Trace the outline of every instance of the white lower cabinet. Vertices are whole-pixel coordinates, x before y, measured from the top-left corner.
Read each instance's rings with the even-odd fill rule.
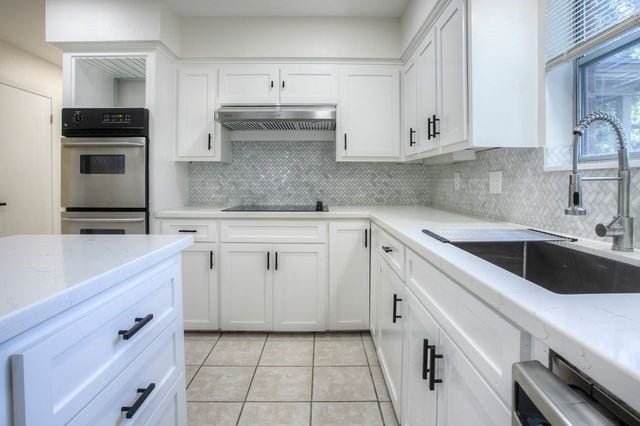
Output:
[[[183,291],[184,325],[185,330],[218,330],[218,292],[217,265],[217,245],[210,243],[197,243],[184,250],[182,255],[183,269]]]
[[[369,276],[370,238],[369,221],[354,221],[332,222],[329,228],[330,253],[329,274],[329,329],[334,330],[356,330],[369,328]]]
[[[271,244],[223,243],[221,251],[221,305],[222,330],[298,331],[325,330],[326,324],[327,254],[325,244]]]
[[[401,390],[402,368],[402,341],[403,337],[402,316],[402,297],[404,284],[389,265],[381,258],[378,262],[378,287],[377,324],[378,328],[377,332],[378,354],[380,362],[392,402],[398,418],[401,418]]]

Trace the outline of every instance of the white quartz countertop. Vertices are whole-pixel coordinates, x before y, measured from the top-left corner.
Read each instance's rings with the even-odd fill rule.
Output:
[[[0,343],[5,341],[73,306],[175,254],[192,244],[192,237],[169,235],[20,235],[0,238]]]
[[[380,227],[402,241],[407,247],[430,262],[498,312],[564,357],[635,409],[640,411],[640,309],[640,294],[601,294],[565,295],[553,293],[451,245],[443,243],[422,233],[422,229],[453,229],[512,228],[520,225],[482,219],[425,207],[341,207],[329,206],[330,212],[302,213],[223,212],[217,207],[182,208],[163,211],[156,214],[157,218],[251,218],[328,219],[369,218]],[[610,251],[611,242],[608,238],[601,241],[579,238],[577,242],[568,244],[578,249],[613,258],[640,266],[640,252],[620,253]]]

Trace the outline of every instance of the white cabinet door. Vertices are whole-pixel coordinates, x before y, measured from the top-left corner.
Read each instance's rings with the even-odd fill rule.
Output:
[[[416,153],[417,142],[421,136],[418,130],[418,63],[414,54],[408,61],[403,72],[403,114],[402,141],[405,155],[409,156]]]
[[[213,330],[218,329],[218,293],[216,244],[204,243],[196,243],[183,251],[182,258],[182,281],[184,316],[184,330]]]
[[[418,49],[418,128],[418,137],[415,152],[426,152],[437,148],[437,137],[434,133],[432,122],[438,116],[437,89],[436,44],[435,35],[435,31],[429,31]]]
[[[327,261],[326,244],[279,244],[273,246],[274,257],[273,269],[274,331],[322,331],[326,329],[327,269]]]
[[[339,91],[338,118],[336,137],[337,160],[345,161],[392,161],[400,158],[400,98],[399,69],[394,66],[361,66],[344,68],[340,72]]]
[[[469,424],[469,419],[473,419],[473,425],[511,425],[511,418],[510,411],[493,391],[444,331],[440,330],[439,342],[435,350],[443,358],[435,360],[435,370],[429,374],[435,374],[435,378],[443,382],[434,384],[438,394],[437,422],[438,426]]]
[[[369,257],[370,253],[369,234],[369,221],[346,221],[344,222],[331,222],[329,227],[330,251],[329,271],[330,275],[329,286],[329,310],[330,316],[329,329],[334,330],[365,330],[369,328]]]
[[[221,296],[220,301],[222,329],[227,330],[271,330],[273,326],[273,297],[271,268],[273,268],[274,255],[271,245],[263,244],[238,244],[221,244]]]
[[[402,406],[403,424],[411,426],[418,425],[432,426],[436,424],[437,390],[430,390],[428,377],[429,371],[428,359],[429,345],[438,345],[439,328],[436,322],[409,290],[405,288],[403,308],[404,342],[403,355]]]
[[[439,47],[438,60],[438,68],[439,106],[437,129],[440,133],[439,135],[440,147],[468,140],[468,122],[467,113],[468,109],[467,94],[467,53],[465,13],[463,0],[453,0],[444,10],[435,25],[437,43]]]
[[[288,65],[282,67],[280,71],[280,103],[297,105],[308,104],[337,104],[337,99],[338,84],[337,77],[337,68],[332,66],[320,65]]]
[[[178,134],[176,159],[213,159],[218,153],[216,147],[216,140],[219,139],[220,127],[214,122],[214,115],[216,102],[217,80],[217,70],[210,68],[185,68],[179,70],[178,99]]]
[[[378,270],[379,288],[378,311],[378,354],[389,392],[397,417],[401,419],[401,405],[402,349],[402,303],[403,283],[389,265],[384,260],[380,258]]]
[[[220,68],[219,103],[224,105],[245,104],[277,104],[279,101],[279,69],[277,65],[265,65],[248,64],[244,65],[236,65],[224,66]]]

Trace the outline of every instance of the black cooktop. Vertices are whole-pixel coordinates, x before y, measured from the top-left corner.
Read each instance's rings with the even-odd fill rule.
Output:
[[[239,205],[224,209],[221,211],[238,212],[314,212],[318,211],[323,212],[328,212],[328,206],[319,201],[314,205],[260,205],[256,204],[250,205]]]

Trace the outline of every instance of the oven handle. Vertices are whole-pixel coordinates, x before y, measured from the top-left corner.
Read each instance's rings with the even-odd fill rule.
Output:
[[[62,218],[62,222],[77,223],[140,223],[145,221],[145,218],[104,218],[106,219],[98,218]]]
[[[62,146],[67,147],[136,147],[140,148],[145,147],[146,143],[145,138],[111,138],[107,139],[93,138],[63,138]]]

